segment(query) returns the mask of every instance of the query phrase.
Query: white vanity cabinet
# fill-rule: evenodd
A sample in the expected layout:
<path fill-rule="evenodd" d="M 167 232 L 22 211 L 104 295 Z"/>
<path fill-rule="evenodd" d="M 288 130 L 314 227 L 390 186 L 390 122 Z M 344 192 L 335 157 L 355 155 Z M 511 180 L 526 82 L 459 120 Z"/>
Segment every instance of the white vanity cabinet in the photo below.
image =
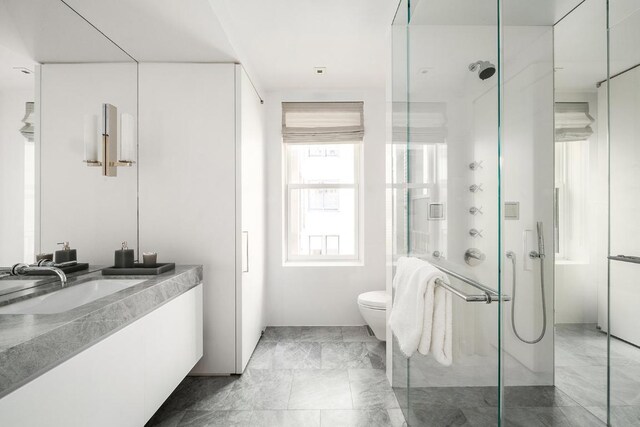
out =
<path fill-rule="evenodd" d="M 18 427 L 69 427 L 73 426 L 140 427 L 146 423 L 202 356 L 202 283 L 163 305 L 21 387 L 0 400 L 0 425 Z"/>

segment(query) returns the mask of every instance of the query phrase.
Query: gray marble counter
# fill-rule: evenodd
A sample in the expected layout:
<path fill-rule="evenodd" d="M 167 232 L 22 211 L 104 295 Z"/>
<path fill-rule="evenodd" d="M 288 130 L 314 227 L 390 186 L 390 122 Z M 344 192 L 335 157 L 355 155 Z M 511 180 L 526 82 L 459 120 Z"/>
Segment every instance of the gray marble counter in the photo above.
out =
<path fill-rule="evenodd" d="M 89 279 L 107 278 L 116 279 L 140 279 L 145 281 L 66 312 L 54 314 L 0 314 L 0 398 L 150 312 L 202 282 L 202 266 L 176 266 L 175 270 L 156 276 L 103 276 L 100 271 L 74 277 L 68 281 L 68 287 L 81 284 Z M 59 290 L 60 282 L 43 285 L 36 292 L 16 298 L 21 299 Z"/>

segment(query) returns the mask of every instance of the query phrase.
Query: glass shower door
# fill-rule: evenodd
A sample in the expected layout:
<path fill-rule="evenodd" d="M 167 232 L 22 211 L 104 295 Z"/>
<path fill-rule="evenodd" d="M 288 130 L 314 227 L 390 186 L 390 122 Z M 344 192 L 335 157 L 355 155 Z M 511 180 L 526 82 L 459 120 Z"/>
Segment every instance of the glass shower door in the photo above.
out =
<path fill-rule="evenodd" d="M 496 425 L 499 419 L 501 362 L 500 353 L 500 265 L 501 261 L 499 147 L 499 29 L 497 1 L 401 1 L 392 29 L 393 44 L 392 79 L 392 129 L 388 151 L 391 242 L 392 266 L 401 257 L 411 256 L 427 260 L 446 273 L 450 281 L 452 348 L 450 363 L 439 361 L 431 354 L 414 353 L 406 358 L 393 338 L 393 387 L 409 426 L 457 425 L 466 423 Z"/>

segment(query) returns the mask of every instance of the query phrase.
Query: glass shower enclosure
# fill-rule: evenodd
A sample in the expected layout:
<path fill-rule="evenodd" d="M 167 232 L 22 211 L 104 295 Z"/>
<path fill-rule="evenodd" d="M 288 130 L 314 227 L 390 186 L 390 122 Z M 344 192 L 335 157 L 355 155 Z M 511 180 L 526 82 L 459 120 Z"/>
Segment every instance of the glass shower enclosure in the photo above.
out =
<path fill-rule="evenodd" d="M 640 360 L 617 341 L 640 344 L 637 323 L 629 322 L 640 301 L 637 285 L 640 233 L 637 222 L 640 132 L 640 76 L 628 71 L 640 64 L 640 0 L 475 0 L 401 0 L 391 29 L 392 49 L 387 157 L 389 290 L 398 258 L 409 256 L 425 259 L 447 274 L 452 288 L 452 364 L 446 367 L 429 354 L 403 355 L 394 336 L 390 341 L 390 375 L 399 404 L 409 426 L 480 425 L 640 425 L 640 408 L 627 409 L 640 401 L 640 388 L 631 392 L 629 388 L 640 384 Z M 565 270 L 557 270 L 560 258 L 563 266 L 583 270 L 598 296 L 593 331 L 600 341 L 581 341 L 574 323 L 556 329 L 556 296 L 565 293 Z M 593 262 L 582 264 L 567 255 L 567 244 L 584 249 Z M 590 203 L 571 183 L 587 180 L 594 185 Z M 589 155 L 585 148 L 592 132 L 598 139 L 597 150 Z M 584 81 L 584 98 L 597 102 L 577 102 L 577 84 Z M 591 352 L 588 366 L 574 353 Z M 569 213 L 596 210 L 589 216 L 569 217 Z M 580 31 L 598 33 L 594 40 L 580 36 Z M 595 236 L 585 244 L 580 234 L 589 231 Z M 628 356 L 622 365 L 615 351 Z M 560 199 L 573 202 L 572 211 Z M 628 378 L 635 371 L 637 384 Z M 572 290 L 572 299 L 583 297 Z"/>

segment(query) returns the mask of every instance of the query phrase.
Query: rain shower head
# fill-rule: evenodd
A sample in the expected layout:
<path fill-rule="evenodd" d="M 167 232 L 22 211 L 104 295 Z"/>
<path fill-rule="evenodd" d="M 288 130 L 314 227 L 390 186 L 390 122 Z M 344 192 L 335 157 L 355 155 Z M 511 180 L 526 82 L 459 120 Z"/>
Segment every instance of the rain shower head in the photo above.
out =
<path fill-rule="evenodd" d="M 472 72 L 478 71 L 479 77 L 481 80 L 485 80 L 491 77 L 495 74 L 496 69 L 494 65 L 488 61 L 483 61 L 479 60 L 469 65 L 469 70 Z"/>

